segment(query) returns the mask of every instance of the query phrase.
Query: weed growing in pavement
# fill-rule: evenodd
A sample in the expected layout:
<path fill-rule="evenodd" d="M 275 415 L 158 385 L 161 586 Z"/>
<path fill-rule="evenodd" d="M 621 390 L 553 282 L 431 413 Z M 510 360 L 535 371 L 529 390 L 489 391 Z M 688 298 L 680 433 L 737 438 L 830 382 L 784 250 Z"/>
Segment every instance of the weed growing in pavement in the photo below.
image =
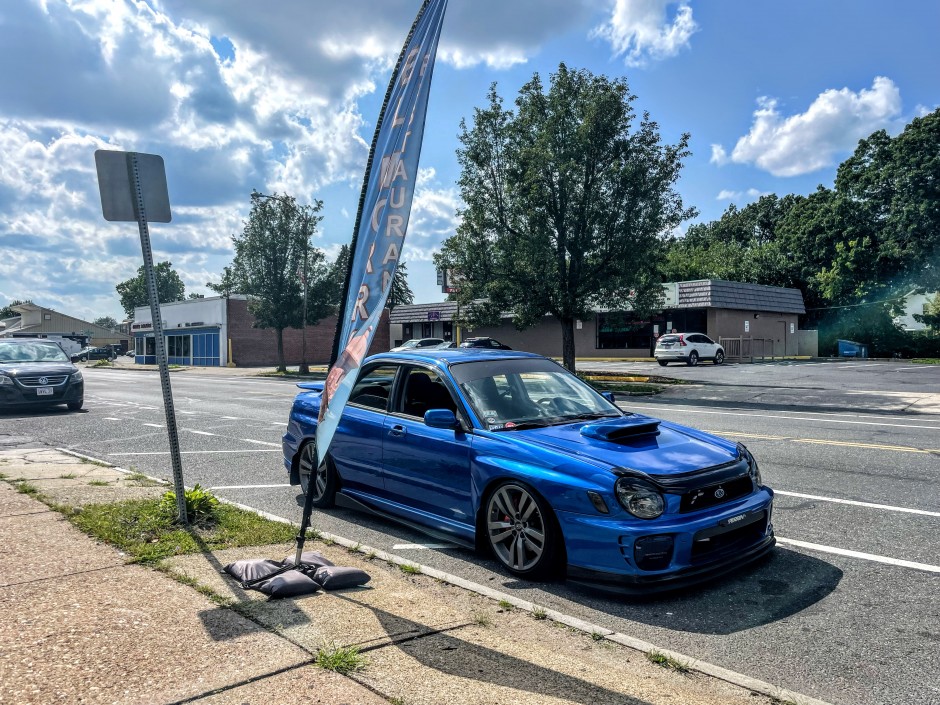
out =
<path fill-rule="evenodd" d="M 83 464 L 87 464 L 102 467 L 112 467 L 110 464 L 90 458 L 86 457 L 78 457 L 79 461 Z"/>
<path fill-rule="evenodd" d="M 367 663 L 365 657 L 360 654 L 358 648 L 354 646 L 344 647 L 338 647 L 331 644 L 320 649 L 316 656 L 315 665 L 326 670 L 333 671 L 344 675 L 363 669 Z"/>
<path fill-rule="evenodd" d="M 400 697 L 391 697 L 389 700 L 390 705 L 407 705 L 405 699 Z"/>
<path fill-rule="evenodd" d="M 186 574 L 178 572 L 173 568 L 162 563 L 158 563 L 153 566 L 153 568 L 182 584 L 192 588 L 209 599 L 214 603 L 222 607 L 230 607 L 234 604 L 234 599 L 219 594 L 212 588 L 201 583 L 196 579 Z"/>
<path fill-rule="evenodd" d="M 655 664 L 659 665 L 670 670 L 673 670 L 679 673 L 686 673 L 690 670 L 685 664 L 656 650 L 653 650 L 647 653 L 648 660 Z"/>
<path fill-rule="evenodd" d="M 547 614 L 546 610 L 538 606 L 534 606 L 532 611 L 532 615 L 534 619 L 539 620 L 543 620 L 547 619 Z"/>
<path fill-rule="evenodd" d="M 75 473 L 67 473 L 59 476 L 59 479 L 75 479 L 79 476 Z"/>
<path fill-rule="evenodd" d="M 162 481 L 150 478 L 142 473 L 134 471 L 127 475 L 126 482 L 129 484 L 133 484 L 139 487 L 148 487 L 161 486 L 166 483 Z"/>
<path fill-rule="evenodd" d="M 596 632 L 591 632 L 590 636 L 592 640 L 596 642 L 604 639 L 604 635 L 602 633 Z"/>
<path fill-rule="evenodd" d="M 488 627 L 492 625 L 493 621 L 491 616 L 486 611 L 481 610 L 474 613 L 472 617 L 473 622 L 479 626 L 484 627 Z"/>
<path fill-rule="evenodd" d="M 196 484 L 193 488 L 184 492 L 187 515 L 191 523 L 198 525 L 215 523 L 216 511 L 220 504 L 213 494 Z M 160 509 L 173 518 L 177 515 L 176 493 L 168 490 L 163 496 L 160 502 Z"/>
<path fill-rule="evenodd" d="M 402 564 L 398 566 L 401 571 L 406 574 L 411 575 L 416 575 L 421 573 L 421 569 L 417 566 L 410 564 Z"/>
<path fill-rule="evenodd" d="M 100 480 L 92 480 L 87 483 L 87 484 L 91 486 L 110 486 L 110 483 L 108 481 Z"/>
<path fill-rule="evenodd" d="M 771 705 L 798 705 L 798 703 L 792 700 L 788 699 L 784 699 L 774 696 L 770 696 L 770 701 Z"/>
<path fill-rule="evenodd" d="M 507 600 L 503 599 L 498 602 L 498 605 L 501 610 L 509 612 L 513 610 L 514 606 Z"/>
<path fill-rule="evenodd" d="M 17 481 L 14 486 L 17 492 L 33 496 L 37 496 L 39 493 L 39 489 L 37 486 L 25 481 Z"/>
<path fill-rule="evenodd" d="M 357 553 L 361 552 L 362 544 L 358 541 L 354 546 L 348 547 L 346 548 L 347 552 L 352 553 Z"/>
<path fill-rule="evenodd" d="M 369 552 L 365 554 L 365 558 L 370 561 L 376 558 L 377 556 L 376 552 L 374 551 L 369 551 Z"/>

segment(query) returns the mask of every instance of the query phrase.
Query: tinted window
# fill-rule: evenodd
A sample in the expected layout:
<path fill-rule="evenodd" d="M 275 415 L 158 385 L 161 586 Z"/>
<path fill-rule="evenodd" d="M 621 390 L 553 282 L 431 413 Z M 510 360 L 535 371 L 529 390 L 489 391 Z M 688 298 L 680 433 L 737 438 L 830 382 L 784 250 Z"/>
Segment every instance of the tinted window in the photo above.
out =
<path fill-rule="evenodd" d="M 679 336 L 674 334 L 670 334 L 668 335 L 664 335 L 658 339 L 660 343 L 675 343 L 679 341 Z"/>
<path fill-rule="evenodd" d="M 404 385 L 401 406 L 402 413 L 414 417 L 423 418 L 427 411 L 433 409 L 448 409 L 456 413 L 457 407 L 449 391 L 438 374 L 431 370 L 423 368 L 411 368 L 408 372 Z"/>
<path fill-rule="evenodd" d="M 366 370 L 357 382 L 351 393 L 349 403 L 383 411 L 387 410 L 393 384 L 398 367 L 394 365 L 386 365 Z"/>

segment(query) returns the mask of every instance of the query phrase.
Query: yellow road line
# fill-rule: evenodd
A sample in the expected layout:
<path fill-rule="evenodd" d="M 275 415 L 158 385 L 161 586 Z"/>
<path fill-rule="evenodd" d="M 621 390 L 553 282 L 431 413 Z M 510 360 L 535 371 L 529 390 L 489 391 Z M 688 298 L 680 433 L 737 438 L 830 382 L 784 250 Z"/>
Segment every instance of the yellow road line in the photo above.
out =
<path fill-rule="evenodd" d="M 821 439 L 801 438 L 723 431 L 707 431 L 716 435 L 723 436 L 748 438 L 760 440 L 786 440 L 798 443 L 802 443 L 846 447 L 851 447 L 923 454 L 940 454 L 940 449 L 926 449 L 902 446 L 842 441 L 837 441 Z"/>

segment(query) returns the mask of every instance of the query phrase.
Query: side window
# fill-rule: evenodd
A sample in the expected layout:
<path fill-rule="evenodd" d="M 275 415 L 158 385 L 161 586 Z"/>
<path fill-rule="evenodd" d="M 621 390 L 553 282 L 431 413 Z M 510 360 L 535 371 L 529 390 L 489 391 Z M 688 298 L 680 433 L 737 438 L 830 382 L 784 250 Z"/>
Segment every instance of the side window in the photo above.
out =
<path fill-rule="evenodd" d="M 398 368 L 394 365 L 387 365 L 369 369 L 358 380 L 351 393 L 349 403 L 356 405 L 383 411 L 387 410 L 393 382 Z"/>
<path fill-rule="evenodd" d="M 438 375 L 433 371 L 422 368 L 411 368 L 408 372 L 404 387 L 404 392 L 402 400 L 402 411 L 405 415 L 422 418 L 427 411 L 433 409 L 448 409 L 457 413 L 457 407 L 448 389 Z"/>
<path fill-rule="evenodd" d="M 714 341 L 707 336 L 703 335 L 699 336 L 701 339 L 700 343 L 701 342 L 707 344 L 711 344 L 709 345 L 715 344 Z"/>

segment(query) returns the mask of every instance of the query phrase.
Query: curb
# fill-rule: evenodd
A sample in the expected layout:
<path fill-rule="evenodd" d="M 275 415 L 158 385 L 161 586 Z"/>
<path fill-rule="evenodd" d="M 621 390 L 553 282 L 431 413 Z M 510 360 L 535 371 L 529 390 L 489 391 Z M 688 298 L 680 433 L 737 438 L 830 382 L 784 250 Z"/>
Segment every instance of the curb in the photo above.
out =
<path fill-rule="evenodd" d="M 517 608 L 532 613 L 539 612 L 554 621 L 589 635 L 601 634 L 604 639 L 646 654 L 656 652 L 681 663 L 688 669 L 779 701 L 788 701 L 798 705 L 832 705 L 831 703 L 785 689 L 751 677 L 648 642 L 580 619 L 554 610 L 543 608 L 536 604 L 440 570 L 411 561 L 328 532 L 318 532 L 318 536 L 359 553 L 372 556 L 398 566 L 407 565 L 418 569 L 423 574 L 496 601 L 505 601 Z M 219 497 L 219 501 L 278 523 L 299 527 L 298 523 L 246 505 Z M 59 452 L 110 467 L 127 475 L 132 472 L 103 460 L 64 448 L 54 448 Z M 149 479 L 167 484 L 165 479 L 144 475 Z"/>

